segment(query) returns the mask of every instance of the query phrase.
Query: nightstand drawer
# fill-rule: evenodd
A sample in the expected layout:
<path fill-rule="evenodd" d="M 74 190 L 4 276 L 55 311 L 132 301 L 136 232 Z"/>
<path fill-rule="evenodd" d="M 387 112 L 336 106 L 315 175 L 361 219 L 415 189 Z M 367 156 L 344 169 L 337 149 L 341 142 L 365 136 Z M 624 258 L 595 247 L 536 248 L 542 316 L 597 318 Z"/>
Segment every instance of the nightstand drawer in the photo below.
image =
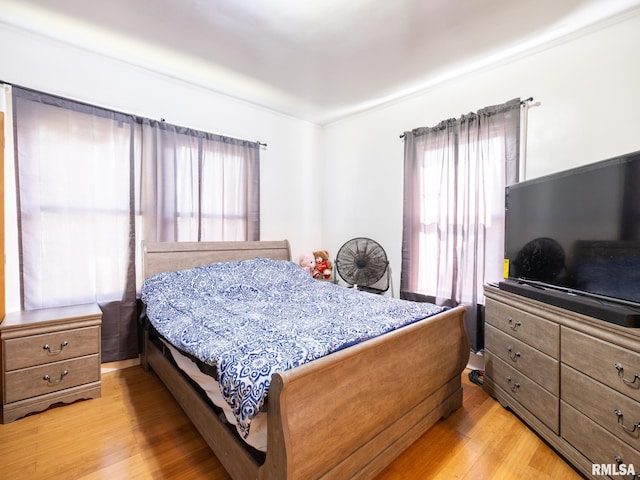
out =
<path fill-rule="evenodd" d="M 551 357 L 518 340 L 488 324 L 485 324 L 485 344 L 490 351 L 507 363 L 524 374 L 550 392 L 555 395 L 559 395 L 559 362 Z"/>
<path fill-rule="evenodd" d="M 4 404 L 5 404 L 33 397 L 100 380 L 100 359 L 99 354 L 89 356 L 12 371 L 5 374 Z"/>
<path fill-rule="evenodd" d="M 10 371 L 26 367 L 34 366 L 98 353 L 100 341 L 100 327 L 95 327 L 84 328 L 5 340 L 4 345 L 5 371 Z"/>
<path fill-rule="evenodd" d="M 560 337 L 560 329 L 559 325 L 527 312 L 496 302 L 491 299 L 486 299 L 486 323 L 487 323 L 558 360 Z"/>

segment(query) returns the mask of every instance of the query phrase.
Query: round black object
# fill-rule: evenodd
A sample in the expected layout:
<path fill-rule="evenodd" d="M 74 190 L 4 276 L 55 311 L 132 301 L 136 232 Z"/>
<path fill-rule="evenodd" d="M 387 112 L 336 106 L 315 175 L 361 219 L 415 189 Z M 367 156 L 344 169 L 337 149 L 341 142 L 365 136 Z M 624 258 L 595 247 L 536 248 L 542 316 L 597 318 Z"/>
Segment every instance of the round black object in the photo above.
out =
<path fill-rule="evenodd" d="M 547 237 L 541 237 L 528 242 L 520 251 L 515 260 L 516 274 L 518 277 L 549 282 L 556 280 L 565 270 L 565 256 L 564 251 L 560 244 L 555 240 Z"/>
<path fill-rule="evenodd" d="M 384 275 L 388 266 L 388 262 L 386 253 L 380 244 L 373 240 L 365 237 L 358 237 L 347 241 L 339 250 L 335 262 L 338 273 L 346 282 L 352 285 L 371 286 L 380 280 Z"/>

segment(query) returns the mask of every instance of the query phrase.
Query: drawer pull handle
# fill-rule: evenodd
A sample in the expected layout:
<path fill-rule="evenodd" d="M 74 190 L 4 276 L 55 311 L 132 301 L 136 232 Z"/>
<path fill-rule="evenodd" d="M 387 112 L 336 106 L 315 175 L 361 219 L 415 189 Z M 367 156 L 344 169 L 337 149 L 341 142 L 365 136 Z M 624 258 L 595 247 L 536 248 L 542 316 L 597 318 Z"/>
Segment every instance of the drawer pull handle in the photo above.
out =
<path fill-rule="evenodd" d="M 66 370 L 64 370 L 60 375 L 59 379 L 52 381 L 50 376 L 46 375 L 42 378 L 50 385 L 57 385 L 62 382 L 63 378 L 70 373 Z"/>
<path fill-rule="evenodd" d="M 511 348 L 509 345 L 508 350 L 508 354 L 511 359 L 515 362 L 517 362 L 518 358 L 522 355 L 521 354 L 520 352 L 513 352 L 512 346 Z"/>
<path fill-rule="evenodd" d="M 614 457 L 614 461 L 615 461 L 618 467 L 627 466 L 620 455 L 615 455 Z M 633 479 L 637 479 L 640 478 L 640 475 L 638 474 L 633 474 L 633 476 L 629 478 Z M 632 472 L 627 472 L 630 473 Z"/>
<path fill-rule="evenodd" d="M 631 379 L 624 377 L 624 372 L 623 374 L 624 369 L 621 363 L 620 364 L 619 362 L 615 364 L 615 368 L 616 368 L 618 373 L 618 377 L 624 382 L 629 385 L 631 385 L 640 386 L 640 384 L 636 384 L 636 381 L 640 378 L 640 374 L 635 374 L 633 378 Z"/>
<path fill-rule="evenodd" d="M 513 331 L 517 331 L 520 326 L 521 326 L 521 322 L 519 320 L 515 320 L 515 322 L 512 317 L 508 317 L 508 323 L 510 327 Z"/>
<path fill-rule="evenodd" d="M 617 420 L 621 427 L 626 431 L 630 433 L 634 432 L 640 428 L 640 422 L 636 422 L 631 428 L 624 425 L 623 420 L 623 414 L 621 410 L 617 409 L 613 412 L 617 415 Z"/>
<path fill-rule="evenodd" d="M 520 383 L 516 382 L 513 382 L 512 384 L 512 380 L 510 376 L 507 376 L 506 379 L 508 384 L 512 391 L 515 392 L 520 388 Z"/>
<path fill-rule="evenodd" d="M 65 341 L 60 344 L 60 348 L 57 350 L 51 350 L 51 348 L 49 344 L 44 344 L 43 349 L 48 351 L 49 354 L 54 355 L 61 353 L 64 348 L 64 347 L 68 346 L 68 343 L 69 342 Z"/>

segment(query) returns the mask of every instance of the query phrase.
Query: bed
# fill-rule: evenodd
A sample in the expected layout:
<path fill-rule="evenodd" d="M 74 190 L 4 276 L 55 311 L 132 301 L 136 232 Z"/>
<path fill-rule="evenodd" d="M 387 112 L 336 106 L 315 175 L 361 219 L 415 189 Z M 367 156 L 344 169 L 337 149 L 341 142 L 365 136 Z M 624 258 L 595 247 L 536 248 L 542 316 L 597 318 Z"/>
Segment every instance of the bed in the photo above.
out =
<path fill-rule="evenodd" d="M 446 310 L 362 342 L 342 348 L 321 358 L 272 374 L 268 390 L 268 400 L 262 408 L 266 414 L 266 452 L 258 455 L 228 423 L 170 357 L 154 337 L 154 329 L 148 325 L 144 329 L 142 363 L 145 369 L 152 369 L 168 388 L 233 479 L 267 479 L 372 478 L 441 418 L 447 416 L 462 405 L 461 375 L 468 361 L 469 347 L 464 324 L 464 306 Z M 281 261 L 290 261 L 290 245 L 286 240 L 250 242 L 179 242 L 145 243 L 143 247 L 143 267 L 145 280 L 163 272 L 171 272 L 223 262 L 237 262 L 259 258 Z"/>

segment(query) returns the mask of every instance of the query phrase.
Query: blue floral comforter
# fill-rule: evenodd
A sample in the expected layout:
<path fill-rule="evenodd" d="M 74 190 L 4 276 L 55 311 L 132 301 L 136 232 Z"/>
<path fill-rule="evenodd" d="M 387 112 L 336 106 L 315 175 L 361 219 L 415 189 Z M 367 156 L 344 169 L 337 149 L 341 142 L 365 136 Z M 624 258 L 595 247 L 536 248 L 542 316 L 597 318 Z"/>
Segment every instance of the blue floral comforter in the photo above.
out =
<path fill-rule="evenodd" d="M 295 367 L 346 347 L 440 312 L 445 308 L 431 304 L 410 302 L 342 287 L 329 282 L 315 280 L 293 262 L 256 258 L 251 260 L 212 264 L 187 270 L 162 273 L 150 277 L 143 284 L 142 295 L 150 322 L 164 338 L 181 350 L 216 368 L 222 393 L 235 415 L 240 432 L 247 437 L 252 419 L 264 405 L 272 373 Z"/>

